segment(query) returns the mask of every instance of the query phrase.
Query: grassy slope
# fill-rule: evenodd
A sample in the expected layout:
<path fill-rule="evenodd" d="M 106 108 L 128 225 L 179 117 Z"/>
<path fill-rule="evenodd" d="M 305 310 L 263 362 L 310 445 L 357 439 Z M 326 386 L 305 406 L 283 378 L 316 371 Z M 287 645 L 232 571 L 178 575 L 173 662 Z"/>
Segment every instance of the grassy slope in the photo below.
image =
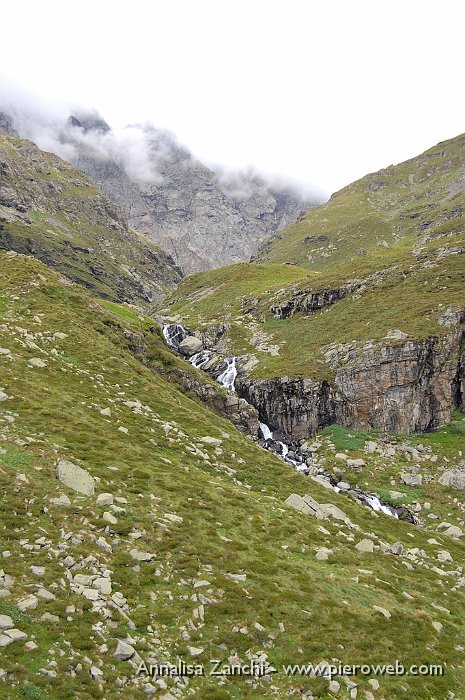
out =
<path fill-rule="evenodd" d="M 44 152 L 28 141 L 0 136 L 0 156 L 5 166 L 1 174 L 0 181 L 14 195 L 7 198 L 8 206 L 0 207 L 0 249 L 12 249 L 35 256 L 75 281 L 84 285 L 100 296 L 119 301 L 130 301 L 151 308 L 146 292 L 150 290 L 157 301 L 180 279 L 173 262 L 163 251 L 146 237 L 128 228 L 121 212 L 90 183 L 87 177 L 53 154 Z"/>
<path fill-rule="evenodd" d="M 340 264 L 359 266 L 359 258 L 373 253 L 381 264 L 384 256 L 389 263 L 392 251 L 415 246 L 422 235 L 446 235 L 465 230 L 464 198 L 463 193 L 465 134 L 441 143 L 415 158 L 364 177 L 333 195 L 327 204 L 309 210 L 301 221 L 288 227 L 281 238 L 272 240 L 269 250 L 262 254 L 265 262 L 291 262 L 319 272 L 331 269 Z M 327 237 L 326 241 L 310 240 L 319 236 Z M 384 239 L 386 246 L 380 244 Z"/>
<path fill-rule="evenodd" d="M 10 397 L 1 403 L 0 465 L 2 549 L 12 554 L 1 563 L 5 572 L 16 577 L 11 597 L 0 599 L 0 613 L 11 615 L 39 648 L 28 653 L 19 641 L 3 650 L 1 666 L 9 675 L 0 688 L 0 697 L 83 698 L 146 697 L 133 683 L 130 664 L 113 659 L 115 640 L 129 634 L 124 621 L 111 628 L 86 599 L 69 591 L 63 560 L 68 555 L 82 564 L 81 573 L 90 573 L 92 564 L 81 561 L 90 555 L 110 569 L 114 590 L 124 593 L 136 629 L 129 631 L 140 656 L 191 660 L 187 645 L 205 649 L 196 659 L 202 662 L 236 653 L 245 662 L 248 650 L 266 652 L 273 664 L 340 659 L 346 663 L 402 661 L 406 663 L 447 662 L 446 677 L 382 677 L 374 697 L 446 697 L 448 690 L 465 695 L 463 663 L 463 589 L 452 590 L 458 578 L 433 571 L 437 549 L 449 549 L 457 563 L 463 560 L 463 545 L 436 532 L 439 545 L 429 544 L 423 530 L 376 514 L 314 484 L 256 446 L 227 423 L 181 393 L 131 356 L 121 343 L 122 331 L 139 332 L 146 322 L 126 312 L 117 315 L 76 287 L 63 286 L 54 273 L 35 260 L 0 254 L 0 347 L 11 349 L 11 356 L 1 355 L 1 388 Z M 198 698 L 233 698 L 284 697 L 288 689 L 312 689 L 316 697 L 329 699 L 327 680 L 287 677 L 281 672 L 259 685 L 235 678 L 220 688 L 212 678 L 192 680 Z M 111 532 L 101 517 L 106 508 L 59 485 L 53 471 L 59 458 L 71 459 L 99 479 L 97 490 L 127 499 Z M 324 524 L 282 506 L 290 492 L 311 492 L 319 502 L 336 502 L 362 530 L 353 530 L 326 520 Z M 353 545 L 369 532 L 374 540 L 425 549 L 425 559 L 411 560 L 412 572 L 391 554 L 360 554 Z M 26 614 L 19 613 L 14 601 L 35 589 L 30 564 L 46 566 L 42 582 L 57 598 Z M 157 554 L 155 560 L 134 571 L 128 551 L 134 547 Z M 209 599 L 203 624 L 195 615 L 199 590 Z M 71 499 L 71 506 L 50 506 L 48 500 L 64 490 Z M 315 547 L 328 546 L 334 551 L 326 563 L 315 560 Z M 205 434 L 223 439 L 221 451 L 199 441 Z M 88 675 L 91 662 L 103 670 L 102 687 Z M 31 551 L 23 547 L 41 537 L 51 544 Z M 112 547 L 110 554 L 95 543 L 102 535 Z M 58 622 L 40 622 L 44 611 L 58 616 Z M 246 573 L 246 581 L 236 583 L 226 573 Z M 386 620 L 372 605 L 390 609 L 392 617 Z M 46 367 L 30 367 L 33 357 L 44 359 Z M 210 581 L 203 588 L 193 589 L 196 578 Z M 47 677 L 40 668 L 56 670 L 56 677 Z M 439 633 L 431 624 L 436 620 L 445 625 Z M 359 678 L 360 690 L 368 689 L 367 679 Z M 178 515 L 183 521 L 171 522 L 165 514 Z M 144 406 L 139 409 L 124 402 L 137 400 Z M 457 564 L 445 564 L 445 571 L 456 571 Z M 105 407 L 111 408 L 111 418 L 99 412 Z M 68 605 L 76 605 L 76 613 L 64 612 Z"/>
<path fill-rule="evenodd" d="M 463 136 L 440 145 L 415 159 L 368 176 L 339 192 L 326 204 L 310 210 L 302 221 L 286 229 L 281 239 L 274 239 L 268 252 L 262 256 L 266 264 L 240 265 L 222 269 L 221 273 L 196 275 L 182 282 L 166 306 L 167 314 L 177 316 L 193 328 L 215 325 L 225 320 L 230 324 L 230 351 L 237 355 L 254 353 L 259 361 L 252 374 L 258 378 L 288 375 L 330 379 L 334 370 L 325 361 L 323 356 L 329 345 L 357 341 L 382 342 L 390 330 L 398 329 L 415 338 L 422 338 L 446 332 L 436 321 L 448 306 L 463 306 L 464 255 L 451 253 L 465 249 L 465 231 L 463 217 L 465 202 L 463 185 L 465 140 Z M 276 320 L 271 312 L 273 306 L 282 303 L 298 290 L 316 291 L 337 288 L 354 279 L 364 280 L 384 269 L 383 280 L 368 284 L 362 294 L 353 294 L 321 312 L 309 315 L 300 313 L 286 320 Z M 268 345 L 280 347 L 279 355 L 274 356 L 265 350 L 257 349 L 251 341 L 258 330 L 266 335 Z M 320 236 L 326 237 L 324 242 L 313 240 Z"/>

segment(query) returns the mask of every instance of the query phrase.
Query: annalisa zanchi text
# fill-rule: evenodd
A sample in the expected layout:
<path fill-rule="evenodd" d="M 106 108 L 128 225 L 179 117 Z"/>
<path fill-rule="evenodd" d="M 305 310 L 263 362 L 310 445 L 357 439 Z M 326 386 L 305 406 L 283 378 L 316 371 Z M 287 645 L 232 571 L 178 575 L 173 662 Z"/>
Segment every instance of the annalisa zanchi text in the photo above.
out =
<path fill-rule="evenodd" d="M 277 669 L 262 661 L 251 661 L 244 664 L 239 663 L 229 664 L 217 659 L 211 659 L 209 665 L 188 663 L 180 659 L 175 663 L 148 664 L 142 660 L 137 670 L 138 675 L 148 675 L 155 677 L 212 676 L 252 676 L 256 678 L 267 676 L 280 672 L 288 676 L 319 676 L 331 679 L 337 676 L 374 676 L 444 676 L 444 665 L 423 663 L 406 666 L 398 660 L 390 664 L 341 664 L 337 665 L 324 663 L 316 664 L 305 664 L 285 665 Z"/>

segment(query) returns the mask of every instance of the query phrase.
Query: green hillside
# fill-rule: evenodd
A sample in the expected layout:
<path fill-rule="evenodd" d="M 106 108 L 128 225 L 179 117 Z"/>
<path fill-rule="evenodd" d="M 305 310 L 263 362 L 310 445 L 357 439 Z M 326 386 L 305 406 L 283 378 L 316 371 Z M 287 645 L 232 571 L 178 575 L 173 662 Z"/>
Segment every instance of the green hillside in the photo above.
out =
<path fill-rule="evenodd" d="M 183 362 L 169 353 L 152 321 L 126 308 L 101 303 L 78 286 L 66 285 L 57 274 L 35 259 L 5 252 L 0 255 L 0 421 L 0 456 L 2 561 L 0 575 L 0 697 L 11 698 L 165 698 L 277 698 L 291 696 L 322 699 L 354 697 L 373 698 L 415 697 L 423 699 L 465 696 L 462 541 L 448 535 L 442 519 L 429 520 L 427 529 L 380 515 L 304 477 L 167 381 L 171 364 Z M 405 664 L 445 664 L 445 675 L 363 676 L 325 678 L 285 675 L 283 664 L 330 662 L 352 664 L 395 663 L 396 659 Z M 178 656 L 188 663 L 204 664 L 207 675 L 182 679 L 138 677 L 139 658 L 148 663 L 176 662 Z M 210 676 L 211 659 L 245 663 L 252 658 L 265 660 L 277 670 L 266 678 Z M 318 502 L 338 505 L 348 519 L 319 520 L 284 505 L 291 493 L 312 495 Z M 63 460 L 81 467 L 94 479 L 95 494 L 84 496 L 57 480 L 55 469 Z M 357 439 L 337 432 L 320 437 L 322 449 L 360 450 L 368 436 Z M 9 621 L 19 630 L 16 641 L 5 643 Z M 463 515 L 458 507 L 449 514 L 455 528 Z M 285 280 L 295 282 L 295 270 L 286 268 Z"/>
<path fill-rule="evenodd" d="M 35 256 L 73 281 L 88 287 L 96 295 L 116 301 L 133 303 L 151 310 L 180 279 L 180 273 L 171 258 L 149 239 L 129 228 L 121 211 L 93 186 L 84 174 L 53 154 L 42 151 L 31 142 L 0 135 L 0 250 L 13 250 Z"/>
<path fill-rule="evenodd" d="M 465 167 L 464 163 L 465 134 L 438 144 L 419 156 L 368 175 L 335 193 L 327 203 L 309 210 L 299 222 L 288 227 L 281 237 L 272 240 L 258 257 L 264 262 L 291 262 L 321 273 L 341 264 L 356 271 L 363 263 L 360 258 L 373 258 L 372 266 L 390 265 L 397 254 L 422 246 L 430 240 L 458 235 L 465 231 L 464 188 Z"/>

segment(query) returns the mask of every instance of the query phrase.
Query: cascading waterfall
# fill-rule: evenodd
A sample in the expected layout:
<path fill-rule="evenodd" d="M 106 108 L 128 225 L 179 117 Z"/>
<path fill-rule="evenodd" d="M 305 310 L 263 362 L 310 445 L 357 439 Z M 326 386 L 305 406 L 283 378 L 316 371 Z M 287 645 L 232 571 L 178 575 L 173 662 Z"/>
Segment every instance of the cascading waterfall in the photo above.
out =
<path fill-rule="evenodd" d="M 197 353 L 190 358 L 189 361 L 196 369 L 201 369 L 208 363 L 211 358 L 211 353 L 204 350 L 198 353 Z"/>
<path fill-rule="evenodd" d="M 300 472 L 308 473 L 306 463 L 289 457 L 289 446 L 284 442 L 275 440 L 273 434 L 269 426 L 261 421 L 259 425 L 264 442 L 264 447 L 277 454 L 275 450 L 271 450 L 271 445 L 276 444 L 280 446 L 280 457 Z M 218 376 L 216 381 L 226 388 L 229 392 L 234 393 L 237 374 L 236 357 L 227 357 L 226 362 L 226 368 Z M 183 339 L 190 334 L 181 324 L 163 325 L 163 334 L 169 347 L 176 351 Z M 376 495 L 359 492 L 356 496 L 361 503 L 376 511 L 398 518 L 398 514 L 395 509 L 382 503 Z M 189 361 L 195 368 L 202 369 L 211 360 L 213 352 L 203 350 L 191 357 Z M 329 487 L 336 492 L 340 492 L 340 488 L 334 485 L 326 475 Z"/>
<path fill-rule="evenodd" d="M 188 331 L 180 324 L 167 324 L 162 326 L 162 331 L 163 335 L 169 347 L 177 350 L 179 345 L 184 339 L 188 335 Z"/>
<path fill-rule="evenodd" d="M 269 427 L 269 426 L 264 423 L 260 423 L 259 425 L 262 436 L 265 441 L 268 440 L 272 440 L 273 438 L 273 434 Z"/>
<path fill-rule="evenodd" d="M 229 391 L 232 393 L 235 391 L 235 382 L 237 375 L 236 361 L 236 357 L 231 357 L 226 359 L 227 366 L 225 370 L 217 377 L 217 381 L 225 387 Z"/>
<path fill-rule="evenodd" d="M 382 512 L 388 515 L 398 518 L 398 515 L 394 508 L 387 505 L 382 504 L 378 497 L 372 494 L 364 495 L 364 500 L 366 504 L 374 510 L 378 512 Z"/>
<path fill-rule="evenodd" d="M 273 433 L 267 424 L 261 422 L 259 425 L 263 438 L 265 441 L 265 448 L 269 450 L 269 441 L 272 441 L 279 445 L 281 451 L 279 456 L 285 461 L 290 464 L 299 471 L 303 472 L 307 472 L 307 466 L 306 464 L 290 458 L 289 456 L 288 458 L 289 448 L 287 444 L 281 441 L 274 441 Z"/>

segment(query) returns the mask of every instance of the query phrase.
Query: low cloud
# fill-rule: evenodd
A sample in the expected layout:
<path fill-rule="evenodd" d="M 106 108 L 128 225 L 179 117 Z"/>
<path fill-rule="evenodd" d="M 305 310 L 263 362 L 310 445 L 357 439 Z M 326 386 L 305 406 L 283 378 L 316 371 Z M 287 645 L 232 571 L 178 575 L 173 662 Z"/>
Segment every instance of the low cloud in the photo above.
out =
<path fill-rule="evenodd" d="M 163 174 L 168 164 L 175 161 L 179 164 L 192 162 L 193 155 L 178 142 L 175 135 L 169 131 L 157 128 L 150 124 L 133 124 L 121 129 L 112 129 L 95 109 L 45 100 L 25 90 L 3 83 L 0 87 L 0 110 L 12 118 L 13 124 L 21 137 L 34 141 L 40 148 L 54 153 L 77 166 L 87 158 L 113 162 L 123 169 L 131 180 L 141 185 L 159 185 L 163 180 Z M 307 202 L 320 202 L 326 198 L 323 193 L 277 175 L 262 175 L 251 168 L 243 171 L 232 170 L 217 164 L 208 164 L 215 174 L 218 185 L 228 198 L 238 202 L 245 202 L 251 198 L 266 197 L 276 193 L 290 193 Z"/>

